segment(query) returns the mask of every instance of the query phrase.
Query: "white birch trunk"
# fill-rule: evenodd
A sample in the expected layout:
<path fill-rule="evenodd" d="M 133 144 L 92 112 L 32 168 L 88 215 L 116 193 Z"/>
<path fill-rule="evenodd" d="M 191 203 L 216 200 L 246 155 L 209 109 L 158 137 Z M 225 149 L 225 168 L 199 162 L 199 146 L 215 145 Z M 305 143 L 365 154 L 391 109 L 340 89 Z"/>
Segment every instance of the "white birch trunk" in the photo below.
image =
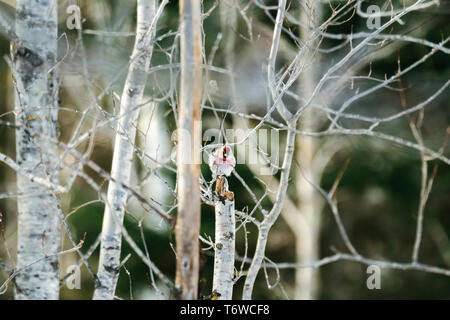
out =
<path fill-rule="evenodd" d="M 196 299 L 198 294 L 199 250 L 198 240 L 200 227 L 200 189 L 199 191 L 201 133 L 200 108 L 202 93 L 201 57 L 202 53 L 201 40 L 201 12 L 199 0 L 181 0 L 179 4 L 180 14 L 180 56 L 181 68 L 179 113 L 178 122 L 177 175 L 178 213 L 175 231 L 177 246 L 177 258 L 176 285 L 180 291 L 177 298 L 186 299 Z"/>
<path fill-rule="evenodd" d="M 43 178 L 58 186 L 58 149 L 56 144 L 51 141 L 57 140 L 58 94 L 58 86 L 55 70 L 48 72 L 56 64 L 57 52 L 57 0 L 34 1 L 30 0 L 17 0 L 15 28 L 18 40 L 12 47 L 13 71 L 16 86 L 15 101 L 16 123 L 19 127 L 16 131 L 16 161 L 24 170 L 37 177 Z M 60 201 L 57 193 L 23 175 L 17 174 L 17 192 L 25 194 L 43 194 L 39 196 L 21 197 L 18 202 L 18 225 L 17 268 L 21 269 L 46 255 L 50 257 L 28 267 L 16 276 L 15 299 L 49 299 L 54 300 L 59 298 L 59 271 L 57 254 L 60 250 Z"/>
<path fill-rule="evenodd" d="M 233 195 L 227 199 L 227 195 L 219 195 L 223 200 L 218 200 L 215 204 L 215 251 L 214 262 L 213 285 L 213 295 L 219 300 L 232 300 L 233 286 L 235 250 L 235 210 L 234 195 L 228 191 L 228 183 L 226 182 L 226 188 L 223 192 Z M 225 176 L 221 178 L 226 180 Z"/>
<path fill-rule="evenodd" d="M 234 280 L 235 238 L 235 225 L 234 194 L 233 196 L 233 202 L 225 198 L 224 202 L 218 200 L 215 205 L 215 251 L 213 281 L 213 297 L 219 300 L 232 300 Z M 235 55 L 234 51 L 235 45 L 237 19 L 236 6 L 236 0 L 222 0 L 220 4 L 221 31 L 223 35 L 224 42 L 225 62 L 226 68 L 233 73 L 235 62 Z M 230 77 L 230 102 L 235 109 L 237 102 L 236 85 L 234 77 Z M 234 124 L 241 119 L 233 115 L 232 118 Z M 228 183 L 226 182 L 227 187 L 225 192 L 229 192 L 228 187 Z M 226 177 L 221 177 L 226 180 Z"/>
<path fill-rule="evenodd" d="M 102 237 L 99 263 L 98 278 L 99 282 L 94 293 L 94 300 L 108 300 L 113 299 L 119 274 L 120 257 L 121 249 L 122 226 L 124 217 L 124 211 L 127 199 L 127 193 L 121 184 L 129 184 L 133 159 L 133 146 L 135 141 L 137 120 L 139 112 L 138 107 L 142 102 L 147 76 L 146 72 L 149 68 L 152 52 L 151 42 L 154 38 L 155 32 L 155 24 L 150 31 L 151 24 L 156 13 L 156 0 L 138 0 L 137 11 L 137 33 L 127 77 L 121 98 L 120 113 L 120 120 L 117 124 L 111 175 L 113 181 L 109 182 L 107 197 L 108 202 L 105 207 L 102 229 Z"/>
<path fill-rule="evenodd" d="M 319 182 L 312 168 L 312 155 L 315 151 L 317 147 L 313 137 L 299 136 L 297 143 L 297 159 L 303 171 L 297 175 L 296 181 L 298 200 L 297 215 L 302 215 L 296 219 L 301 219 L 303 223 L 298 223 L 297 228 L 293 225 L 296 245 L 296 258 L 297 262 L 307 264 L 318 260 L 319 254 L 320 223 L 321 219 L 321 213 L 323 206 L 323 201 L 320 196 L 311 184 Z M 317 298 L 318 283 L 318 270 L 314 268 L 296 268 L 295 285 L 295 298 L 301 300 L 308 300 Z M 305 128 L 300 129 L 305 131 Z"/>
<path fill-rule="evenodd" d="M 317 148 L 316 138 L 312 137 L 304 136 L 299 136 L 297 140 L 296 157 L 301 169 L 296 176 L 296 181 L 298 205 L 298 209 L 297 213 L 303 217 L 297 217 L 305 223 L 298 223 L 296 228 L 293 226 L 296 239 L 296 255 L 298 263 L 310 263 L 317 260 L 319 256 L 320 217 L 324 202 L 311 183 L 319 183 L 320 174 L 316 174 L 313 161 Z M 311 57 L 311 65 L 304 69 L 299 78 L 299 93 L 307 100 L 311 96 L 317 83 L 315 70 L 318 69 L 317 57 L 313 58 L 312 56 L 318 54 L 314 52 L 318 42 L 312 38 L 320 15 L 320 3 L 312 0 L 308 0 L 301 10 L 300 19 L 304 24 L 301 28 L 301 38 L 309 47 L 307 57 Z M 297 268 L 296 274 L 295 299 L 307 300 L 316 298 L 318 287 L 318 273 L 316 269 L 312 268 Z M 314 118 L 313 108 L 305 109 L 298 129 L 306 131 L 315 131 L 319 120 Z"/>

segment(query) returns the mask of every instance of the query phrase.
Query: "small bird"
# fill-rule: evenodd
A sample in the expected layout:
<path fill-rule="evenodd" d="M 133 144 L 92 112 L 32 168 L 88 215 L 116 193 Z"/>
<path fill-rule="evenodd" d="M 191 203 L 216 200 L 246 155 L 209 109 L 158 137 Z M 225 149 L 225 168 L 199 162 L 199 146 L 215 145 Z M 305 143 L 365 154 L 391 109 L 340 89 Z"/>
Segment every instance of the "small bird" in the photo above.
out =
<path fill-rule="evenodd" d="M 234 193 L 229 191 L 228 182 L 225 177 L 221 175 L 216 178 L 216 183 L 215 192 L 221 202 L 225 205 L 225 200 L 233 201 L 234 199 Z"/>
<path fill-rule="evenodd" d="M 219 176 L 230 176 L 236 164 L 236 160 L 230 147 L 228 146 L 218 147 L 210 156 L 209 159 L 209 165 L 212 173 L 213 179 L 217 178 Z"/>

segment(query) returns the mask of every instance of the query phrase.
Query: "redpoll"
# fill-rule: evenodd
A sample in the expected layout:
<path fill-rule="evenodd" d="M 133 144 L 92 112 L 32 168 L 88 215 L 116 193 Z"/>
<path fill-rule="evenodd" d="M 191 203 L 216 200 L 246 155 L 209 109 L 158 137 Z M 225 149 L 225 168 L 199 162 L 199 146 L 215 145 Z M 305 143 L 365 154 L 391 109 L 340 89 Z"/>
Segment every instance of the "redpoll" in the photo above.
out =
<path fill-rule="evenodd" d="M 209 159 L 209 165 L 212 173 L 213 179 L 219 176 L 230 176 L 236 164 L 236 161 L 231 149 L 229 146 L 218 147 L 210 156 Z"/>

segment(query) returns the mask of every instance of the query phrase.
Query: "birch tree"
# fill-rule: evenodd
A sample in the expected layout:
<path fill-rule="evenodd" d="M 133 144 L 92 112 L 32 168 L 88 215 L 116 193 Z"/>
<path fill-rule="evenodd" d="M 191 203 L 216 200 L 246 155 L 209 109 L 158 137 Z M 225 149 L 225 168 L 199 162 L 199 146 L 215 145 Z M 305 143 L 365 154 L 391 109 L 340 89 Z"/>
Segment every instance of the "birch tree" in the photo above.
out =
<path fill-rule="evenodd" d="M 47 0 L 38 2 L 27 0 L 19 0 L 16 5 L 15 31 L 18 39 L 12 46 L 12 64 L 15 86 L 16 142 L 17 162 L 25 172 L 44 179 L 58 185 L 58 148 L 53 139 L 57 138 L 58 124 L 58 81 L 55 67 L 57 56 L 57 1 Z M 25 176 L 17 174 L 17 192 L 31 195 L 18 200 L 18 223 L 17 268 L 22 269 L 26 267 L 25 271 L 16 276 L 15 299 L 59 299 L 59 282 L 58 253 L 60 249 L 60 196 L 57 192 L 46 187 Z M 49 257 L 35 264 L 35 261 L 45 256 Z"/>
<path fill-rule="evenodd" d="M 16 162 L 7 139 L 1 141 L 0 163 L 11 174 L 17 175 L 17 187 L 6 178 L 0 185 L 1 278 L 0 293 L 9 299 L 13 287 L 17 299 L 57 299 L 60 288 L 76 275 L 83 292 L 60 291 L 61 298 L 78 296 L 100 299 L 220 299 L 285 298 L 310 299 L 337 295 L 332 283 L 319 287 L 320 277 L 327 280 L 336 274 L 353 277 L 344 285 L 360 287 L 366 273 L 358 280 L 351 266 L 379 266 L 382 270 L 415 271 L 414 275 L 449 279 L 448 267 L 424 263 L 436 252 L 446 252 L 445 222 L 440 229 L 434 204 L 445 205 L 444 197 L 434 193 L 434 181 L 440 179 L 437 168 L 450 165 L 446 140 L 450 132 L 442 115 L 450 83 L 446 74 L 429 66 L 450 54 L 448 34 L 433 39 L 434 19 L 425 27 L 420 20 L 425 12 L 436 8 L 437 0 L 377 1 L 379 11 L 368 12 L 368 2 L 356 0 L 344 1 L 207 1 L 185 0 L 178 2 L 137 0 L 137 25 L 134 33 L 135 4 L 91 0 L 69 12 L 84 13 L 77 29 L 61 30 L 57 39 L 55 0 L 36 3 L 18 0 L 16 25 L 13 29 L 10 15 L 0 21 L 0 36 L 12 40 L 10 64 L 14 83 L 16 124 L 8 121 L 9 110 L 0 111 L 0 129 L 17 132 Z M 408 178 L 420 182 L 410 187 L 411 206 L 399 207 L 400 199 L 380 200 L 402 211 L 401 253 L 410 250 L 410 262 L 383 243 L 358 227 L 362 219 L 372 226 L 382 222 L 383 231 L 395 230 L 394 217 L 370 216 L 360 208 L 378 211 L 374 197 L 351 191 L 346 177 L 361 178 L 346 158 L 359 153 L 355 140 L 364 145 L 364 153 L 376 156 L 381 153 L 407 160 L 411 167 Z M 217 158 L 229 160 L 234 148 L 233 165 L 221 176 L 214 165 L 201 165 L 215 148 Z M 14 247 L 14 203 L 18 205 L 18 242 L 17 263 L 11 253 Z M 366 169 L 373 161 L 367 158 L 357 164 Z M 424 70 L 441 77 L 430 82 Z M 355 294 L 339 287 L 339 297 Z M 433 236 L 428 237 L 427 226 L 434 222 Z M 355 187 L 372 186 L 368 181 L 358 181 Z M 131 57 L 128 51 L 130 38 L 135 40 Z M 11 8 L 0 5 L 0 18 Z M 212 142 L 210 131 L 218 132 L 218 139 Z M 73 219 L 84 211 L 88 219 Z M 200 235 L 200 220 L 208 222 Z M 105 170 L 112 156 L 112 171 Z M 60 12 L 67 12 L 64 3 L 59 4 Z M 57 110 L 62 131 L 58 135 Z M 435 237 L 436 249 L 428 244 Z M 98 264 L 98 274 L 89 264 Z M 407 43 L 408 52 L 398 50 Z M 94 252 L 100 247 L 98 262 Z M 389 179 L 402 180 L 390 173 Z M 58 85 L 62 92 L 59 106 Z M 67 249 L 66 235 L 72 246 Z M 104 142 L 114 140 L 114 147 Z"/>
<path fill-rule="evenodd" d="M 120 269 L 122 227 L 127 199 L 127 191 L 122 184 L 129 184 L 133 160 L 133 149 L 136 133 L 136 128 L 139 111 L 138 107 L 142 104 L 148 69 L 150 64 L 152 53 L 152 42 L 155 36 L 156 24 L 156 0 L 137 0 L 137 19 L 136 40 L 130 60 L 128 75 L 123 90 L 120 107 L 120 113 L 121 117 L 117 124 L 113 159 L 111 173 L 111 180 L 109 184 L 102 229 L 102 237 L 98 276 L 99 283 L 94 294 L 94 299 L 113 300 Z"/>
<path fill-rule="evenodd" d="M 319 256 L 319 240 L 321 213 L 324 204 L 323 200 L 313 187 L 313 183 L 317 185 L 320 181 L 321 172 L 315 169 L 319 161 L 314 161 L 314 156 L 318 150 L 317 141 L 313 138 L 305 136 L 299 136 L 296 147 L 296 157 L 300 168 L 296 175 L 297 200 L 298 204 L 296 213 L 290 213 L 296 216 L 297 223 L 289 221 L 290 225 L 299 226 L 292 228 L 296 238 L 296 251 L 298 264 L 317 260 Z M 305 67 L 299 78 L 299 94 L 306 99 L 312 95 L 317 79 L 317 70 L 320 66 L 317 50 L 319 39 L 314 33 L 321 18 L 321 4 L 316 1 L 305 1 L 300 9 L 300 19 L 303 23 L 300 29 L 300 36 L 303 41 L 304 45 L 308 47 L 309 66 Z M 317 271 L 313 269 L 300 269 L 296 269 L 296 299 L 315 299 L 318 288 L 318 280 Z M 319 120 L 310 107 L 304 114 L 299 126 L 299 130 L 310 132 L 318 129 Z M 332 147 L 328 146 L 330 150 L 332 155 Z M 301 217 L 296 215 L 301 213 Z"/>
<path fill-rule="evenodd" d="M 215 247 L 213 281 L 213 295 L 219 300 L 232 300 L 234 280 L 235 246 L 235 213 L 234 194 L 228 190 L 228 182 L 224 176 L 220 176 L 216 182 L 224 186 L 216 189 L 219 190 L 218 199 L 215 204 Z"/>

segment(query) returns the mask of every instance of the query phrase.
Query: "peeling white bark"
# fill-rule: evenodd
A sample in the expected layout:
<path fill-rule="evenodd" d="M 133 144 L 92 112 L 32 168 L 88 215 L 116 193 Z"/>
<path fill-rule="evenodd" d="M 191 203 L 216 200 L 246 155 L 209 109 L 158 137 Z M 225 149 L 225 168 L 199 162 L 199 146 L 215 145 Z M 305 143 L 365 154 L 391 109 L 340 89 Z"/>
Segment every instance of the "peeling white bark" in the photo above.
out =
<path fill-rule="evenodd" d="M 34 1 L 30 0 L 16 0 L 16 18 L 15 27 L 17 39 L 12 48 L 13 61 L 12 65 L 16 88 L 15 92 L 16 132 L 16 162 L 25 172 L 43 179 L 54 185 L 58 185 L 58 146 L 49 140 L 56 141 L 57 133 L 58 101 L 58 85 L 54 69 L 49 72 L 56 62 L 57 48 L 57 0 Z M 18 230 L 17 269 L 28 267 L 16 276 L 15 299 L 59 299 L 59 282 L 58 253 L 60 249 L 60 201 L 58 193 L 22 174 L 17 174 L 17 191 L 22 194 L 41 194 L 37 196 L 21 197 L 18 203 Z M 41 258 L 39 262 L 31 264 Z"/>
<path fill-rule="evenodd" d="M 217 297 L 218 300 L 232 300 L 233 287 L 235 247 L 235 210 L 234 195 L 228 191 L 228 183 L 225 182 L 226 187 L 223 192 L 233 196 L 219 195 L 223 200 L 218 200 L 215 204 L 215 249 L 213 283 L 213 296 Z M 221 178 L 226 180 L 225 176 Z"/>
<path fill-rule="evenodd" d="M 122 225 L 124 217 L 124 211 L 127 199 L 127 192 L 122 184 L 129 184 L 133 159 L 133 146 L 135 141 L 137 120 L 139 112 L 137 106 L 141 105 L 147 77 L 147 71 L 149 67 L 152 53 L 152 47 L 151 43 L 154 38 L 156 27 L 153 21 L 156 15 L 156 0 L 138 0 L 137 11 L 137 33 L 127 77 L 121 98 L 120 113 L 120 121 L 117 125 L 111 174 L 113 181 L 109 182 L 107 198 L 108 203 L 105 207 L 102 229 L 102 237 L 100 254 L 97 286 L 94 293 L 94 300 L 109 300 L 114 298 L 114 294 L 119 274 L 120 257 L 121 249 Z"/>

